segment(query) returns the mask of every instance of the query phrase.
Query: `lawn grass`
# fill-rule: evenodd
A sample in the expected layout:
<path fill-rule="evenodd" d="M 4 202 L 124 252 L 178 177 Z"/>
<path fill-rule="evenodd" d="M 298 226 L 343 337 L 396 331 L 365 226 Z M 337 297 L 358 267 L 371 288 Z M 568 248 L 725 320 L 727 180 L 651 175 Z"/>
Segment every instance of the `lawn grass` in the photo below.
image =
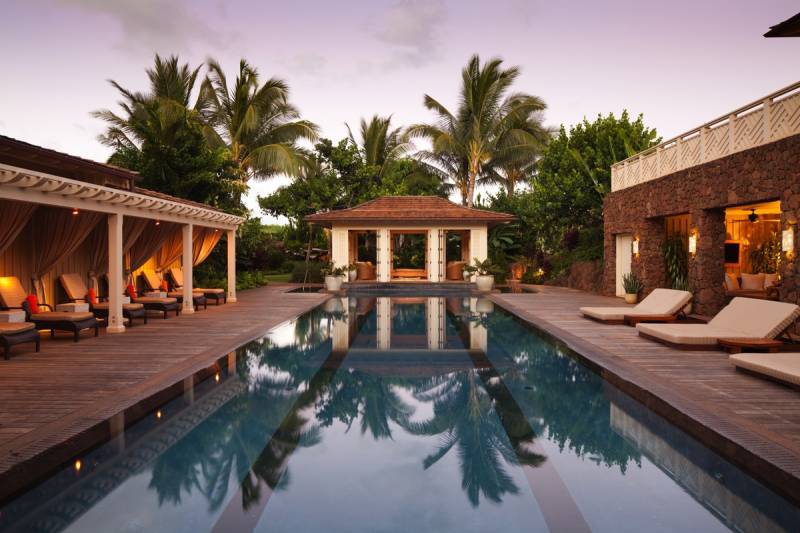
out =
<path fill-rule="evenodd" d="M 267 274 L 266 279 L 271 282 L 289 282 L 291 277 L 291 273 L 276 273 L 274 274 Z"/>

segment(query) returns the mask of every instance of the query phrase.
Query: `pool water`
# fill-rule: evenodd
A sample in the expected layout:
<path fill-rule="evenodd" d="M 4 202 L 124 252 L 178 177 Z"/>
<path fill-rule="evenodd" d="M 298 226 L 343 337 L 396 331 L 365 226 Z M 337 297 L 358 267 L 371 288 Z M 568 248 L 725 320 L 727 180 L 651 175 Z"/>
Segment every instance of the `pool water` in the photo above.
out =
<path fill-rule="evenodd" d="M 323 306 L 277 328 L 221 360 L 210 376 L 91 452 L 42 483 L 0 508 L 0 529 L 12 531 L 282 532 L 519 531 L 651 531 L 795 531 L 800 523 L 800 510 L 601 379 L 561 348 L 487 300 L 467 297 L 330 298 Z"/>

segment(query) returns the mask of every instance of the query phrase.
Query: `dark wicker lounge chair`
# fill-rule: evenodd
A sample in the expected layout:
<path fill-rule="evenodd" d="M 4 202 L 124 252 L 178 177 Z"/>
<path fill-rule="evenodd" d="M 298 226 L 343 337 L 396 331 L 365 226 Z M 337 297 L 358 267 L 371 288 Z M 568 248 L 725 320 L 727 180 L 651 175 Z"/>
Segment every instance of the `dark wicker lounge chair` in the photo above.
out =
<path fill-rule="evenodd" d="M 227 303 L 227 295 L 225 289 L 215 288 L 201 288 L 193 287 L 193 291 L 203 293 L 206 299 L 214 300 L 215 305 L 219 305 L 220 301 L 223 303 Z M 169 274 L 172 279 L 174 287 L 177 289 L 183 288 L 184 278 L 182 269 L 178 267 L 169 268 Z"/>
<path fill-rule="evenodd" d="M 161 283 L 156 273 L 151 270 L 145 269 L 141 273 L 141 278 L 144 284 L 149 290 L 158 291 L 162 291 Z M 202 308 L 207 309 L 207 300 L 202 292 L 198 291 L 193 291 L 192 295 L 193 301 L 193 307 L 196 309 Z M 178 303 L 182 305 L 183 299 L 183 290 L 173 290 L 171 291 L 167 291 L 167 297 L 177 299 Z"/>
<path fill-rule="evenodd" d="M 99 301 L 95 303 L 90 302 L 88 298 L 88 289 L 80 275 L 75 273 L 65 273 L 58 278 L 70 302 L 77 303 L 88 303 L 91 311 L 97 318 L 107 319 L 109 315 L 109 303 L 106 301 Z M 129 303 L 122 306 L 123 316 L 128 319 L 129 328 L 134 326 L 134 319 L 142 318 L 145 325 L 147 323 L 147 313 L 143 304 L 139 303 Z"/>
<path fill-rule="evenodd" d="M 0 323 L 0 343 L 3 347 L 3 356 L 7 361 L 10 357 L 10 350 L 12 346 L 23 343 L 34 342 L 36 352 L 40 352 L 40 336 L 39 331 L 35 328 L 35 324 L 30 322 L 18 322 L 14 323 Z"/>

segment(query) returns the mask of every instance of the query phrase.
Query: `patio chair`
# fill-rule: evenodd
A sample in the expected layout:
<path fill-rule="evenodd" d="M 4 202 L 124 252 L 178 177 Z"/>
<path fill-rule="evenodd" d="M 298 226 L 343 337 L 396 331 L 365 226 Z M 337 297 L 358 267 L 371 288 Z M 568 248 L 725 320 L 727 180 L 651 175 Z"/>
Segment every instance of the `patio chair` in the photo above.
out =
<path fill-rule="evenodd" d="M 177 317 L 180 313 L 180 305 L 176 297 L 164 297 L 152 295 L 147 295 L 139 296 L 134 285 L 130 284 L 127 289 L 128 295 L 133 303 L 138 303 L 144 305 L 146 311 L 154 311 L 163 313 L 163 318 L 167 320 L 169 311 L 174 311 Z M 142 278 L 146 280 L 146 275 L 143 271 Z M 145 285 L 150 285 L 146 281 Z"/>
<path fill-rule="evenodd" d="M 0 343 L 3 347 L 3 356 L 5 360 L 10 359 L 10 350 L 12 346 L 23 343 L 34 342 L 36 352 L 40 352 L 40 338 L 39 331 L 35 328 L 35 324 L 31 322 L 4 322 L 0 324 Z"/>
<path fill-rule="evenodd" d="M 26 322 L 32 322 L 37 330 L 51 330 L 51 337 L 55 335 L 55 331 L 65 331 L 73 333 L 74 341 L 78 343 L 80 332 L 85 329 L 94 329 L 96 337 L 99 333 L 99 325 L 92 312 L 71 312 L 53 311 L 51 306 L 42 303 L 37 306 L 49 309 L 49 311 L 32 313 L 31 305 L 27 299 L 27 294 L 18 278 L 12 276 L 1 279 L 0 288 L 0 303 L 3 307 L 11 309 L 20 308 L 26 312 Z"/>
<path fill-rule="evenodd" d="M 97 318 L 108 319 L 110 304 L 106 301 L 90 302 L 88 296 L 89 291 L 80 275 L 76 273 L 66 273 L 59 276 L 59 281 L 68 299 L 74 303 L 88 303 L 91 311 Z M 143 304 L 139 303 L 124 303 L 122 307 L 123 316 L 128 319 L 128 326 L 133 327 L 134 323 L 134 319 L 139 318 L 143 319 L 144 324 L 147 324 L 147 314 Z"/>
<path fill-rule="evenodd" d="M 640 336 L 680 349 L 699 350 L 717 349 L 720 339 L 775 339 L 788 330 L 800 315 L 800 307 L 794 304 L 757 299 L 737 297 L 706 324 L 637 324 L 637 329 Z"/>
<path fill-rule="evenodd" d="M 800 353 L 743 353 L 731 355 L 728 359 L 738 370 L 800 389 Z"/>
<path fill-rule="evenodd" d="M 654 290 L 635 307 L 581 307 L 580 312 L 587 318 L 608 324 L 628 324 L 634 326 L 638 323 L 645 322 L 674 322 L 692 298 L 692 293 L 685 291 L 660 288 Z"/>
<path fill-rule="evenodd" d="M 446 268 L 446 279 L 450 281 L 464 281 L 464 270 L 467 263 L 464 261 L 452 261 L 447 263 Z"/>
<path fill-rule="evenodd" d="M 157 291 L 162 291 L 162 282 L 154 271 L 147 269 L 142 269 L 141 278 L 148 290 Z M 192 296 L 194 309 L 202 308 L 207 309 L 207 300 L 205 297 L 204 293 L 198 290 L 193 290 Z M 183 301 L 183 292 L 179 290 L 167 290 L 167 297 L 176 299 L 180 305 Z"/>
<path fill-rule="evenodd" d="M 215 305 L 219 305 L 220 299 L 223 303 L 227 303 L 227 295 L 225 289 L 215 288 L 201 288 L 193 287 L 193 291 L 200 292 L 208 299 L 214 300 Z M 183 273 L 181 267 L 171 267 L 168 272 L 176 289 L 183 287 L 184 279 Z"/>

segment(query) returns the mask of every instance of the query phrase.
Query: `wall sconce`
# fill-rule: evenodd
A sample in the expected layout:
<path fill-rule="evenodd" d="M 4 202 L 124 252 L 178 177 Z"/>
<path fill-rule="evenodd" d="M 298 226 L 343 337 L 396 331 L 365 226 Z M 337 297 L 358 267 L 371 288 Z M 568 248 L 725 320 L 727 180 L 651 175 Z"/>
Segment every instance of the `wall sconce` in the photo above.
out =
<path fill-rule="evenodd" d="M 72 213 L 73 216 L 75 216 L 79 214 L 79 210 L 77 208 L 73 208 Z"/>
<path fill-rule="evenodd" d="M 688 251 L 690 255 L 694 256 L 697 252 L 697 242 L 698 238 L 697 234 L 694 230 L 688 237 Z"/>
<path fill-rule="evenodd" d="M 639 247 L 640 239 L 637 237 L 632 240 L 632 253 L 635 257 L 639 257 L 639 252 L 640 254 Z"/>
<path fill-rule="evenodd" d="M 794 254 L 794 232 L 792 226 L 782 231 L 782 251 L 786 254 L 787 258 L 791 258 Z"/>

